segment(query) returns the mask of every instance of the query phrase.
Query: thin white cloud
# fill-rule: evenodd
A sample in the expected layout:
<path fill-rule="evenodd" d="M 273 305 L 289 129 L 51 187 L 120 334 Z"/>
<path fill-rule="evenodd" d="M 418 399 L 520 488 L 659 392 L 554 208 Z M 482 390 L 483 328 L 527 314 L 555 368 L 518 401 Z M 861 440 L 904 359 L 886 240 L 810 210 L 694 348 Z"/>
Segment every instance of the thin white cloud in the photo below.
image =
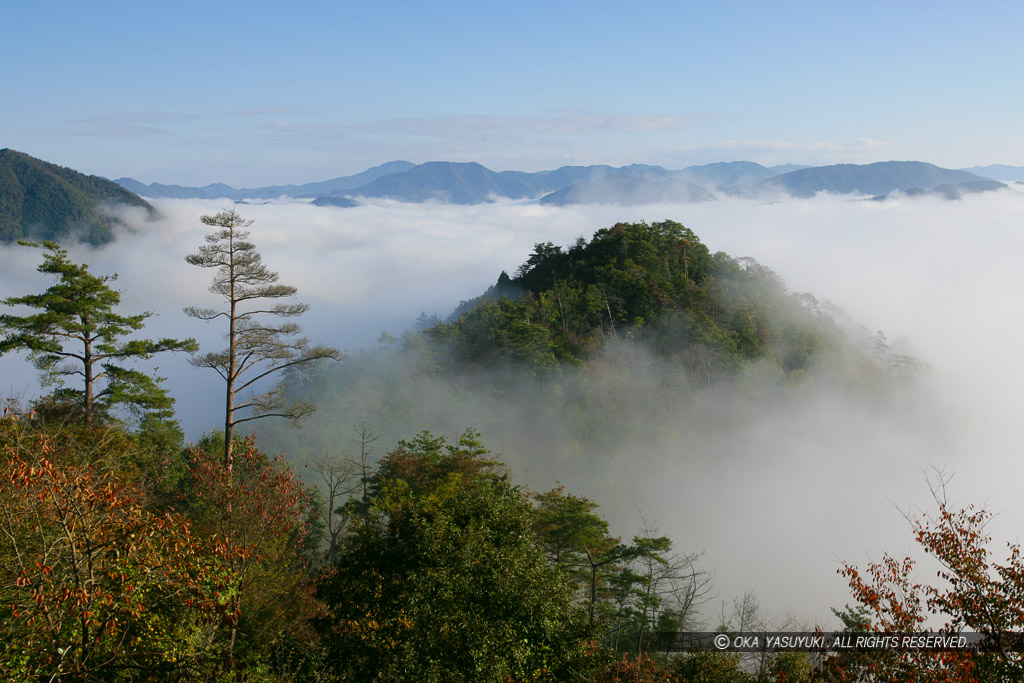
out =
<path fill-rule="evenodd" d="M 340 131 L 351 130 L 353 126 L 346 124 L 297 122 L 279 119 L 262 124 L 264 128 L 288 131 L 297 131 L 301 132 L 310 131 Z"/>
<path fill-rule="evenodd" d="M 173 124 L 187 123 L 195 119 L 195 115 L 172 112 L 149 112 L 118 112 L 69 121 L 72 133 L 78 135 L 109 137 L 138 137 L 170 135 L 174 133 Z"/>
<path fill-rule="evenodd" d="M 309 112 L 283 107 L 267 107 L 265 108 L 237 109 L 228 112 L 229 115 L 238 116 L 292 115 L 309 115 Z"/>
<path fill-rule="evenodd" d="M 312 150 L 333 155 L 358 156 L 378 159 L 411 158 L 427 160 L 476 161 L 495 170 L 506 170 L 511 163 L 521 170 L 552 169 L 568 154 L 581 163 L 612 163 L 613 159 L 628 158 L 634 162 L 638 141 L 651 133 L 664 133 L 691 128 L 714 116 L 710 113 L 696 112 L 676 115 L 574 113 L 546 116 L 462 116 L 427 118 L 398 118 L 358 123 L 345 123 L 322 120 L 300 120 L 285 116 L 261 123 L 267 142 L 279 146 Z M 596 142 L 597 138 L 617 141 L 633 150 L 634 154 L 612 153 Z"/>
<path fill-rule="evenodd" d="M 361 130 L 380 133 L 401 132 L 414 135 L 438 137 L 477 135 L 571 135 L 674 130 L 690 127 L 708 118 L 707 113 L 692 113 L 683 115 L 630 114 L 607 115 L 603 114 L 583 114 L 577 115 L 521 117 L 497 116 L 462 116 L 439 118 L 398 118 L 362 125 Z"/>
<path fill-rule="evenodd" d="M 705 144 L 689 148 L 695 150 L 765 150 L 791 152 L 846 152 L 883 149 L 890 145 L 887 141 L 863 137 L 854 140 L 836 142 L 828 141 L 797 142 L 778 140 L 758 140 L 754 141 L 740 140 L 724 140 Z"/>
<path fill-rule="evenodd" d="M 690 127 L 708 119 L 712 115 L 705 113 L 692 113 L 683 115 L 628 114 L 609 115 L 603 114 L 587 114 L 531 117 L 487 116 L 463 116 L 432 118 L 398 118 L 355 124 L 299 122 L 281 119 L 267 124 L 268 128 L 299 133 L 335 131 L 341 133 L 386 135 L 395 134 L 439 138 L 460 138 L 486 136 L 571 135 L 608 134 L 631 132 L 676 130 Z"/>
<path fill-rule="evenodd" d="M 755 140 L 727 139 L 666 149 L 652 155 L 651 163 L 658 163 L 672 168 L 689 165 L 725 161 L 747 160 L 769 165 L 784 163 L 792 163 L 816 166 L 843 163 L 870 163 L 901 154 L 899 146 L 885 140 L 867 137 L 848 140 L 822 140 L 800 141 L 777 139 L 759 139 Z"/>

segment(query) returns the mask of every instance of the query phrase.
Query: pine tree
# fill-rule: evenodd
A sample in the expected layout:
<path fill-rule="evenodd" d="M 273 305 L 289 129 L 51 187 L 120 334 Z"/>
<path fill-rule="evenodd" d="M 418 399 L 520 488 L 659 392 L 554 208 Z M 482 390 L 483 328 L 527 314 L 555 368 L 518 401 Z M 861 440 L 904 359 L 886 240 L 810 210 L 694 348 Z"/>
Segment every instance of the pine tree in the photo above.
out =
<path fill-rule="evenodd" d="M 233 431 L 238 424 L 266 417 L 277 416 L 298 420 L 314 411 L 313 405 L 297 401 L 288 402 L 280 384 L 251 397 L 239 398 L 239 394 L 283 369 L 325 358 L 340 360 L 339 350 L 320 345 L 312 346 L 307 338 L 299 337 L 300 327 L 291 321 L 274 324 L 265 322 L 265 317 L 295 318 L 308 311 L 308 304 L 282 302 L 267 304 L 263 301 L 293 298 L 297 288 L 278 283 L 278 274 L 267 269 L 244 229 L 252 224 L 253 220 L 241 218 L 232 207 L 212 216 L 201 216 L 201 222 L 218 230 L 205 237 L 207 244 L 200 247 L 198 252 L 185 257 L 188 263 L 205 268 L 218 268 L 209 290 L 223 299 L 226 309 L 188 307 L 184 309 L 187 315 L 206 321 L 222 318 L 227 320 L 228 348 L 193 358 L 193 365 L 214 369 L 226 382 L 224 442 L 224 461 L 230 472 L 233 458 Z"/>
<path fill-rule="evenodd" d="M 4 298 L 2 303 L 8 306 L 26 306 L 40 311 L 29 316 L 0 315 L 0 330 L 5 335 L 0 341 L 0 354 L 15 350 L 28 350 L 35 366 L 43 372 L 48 383 L 63 385 L 63 377 L 76 376 L 81 377 L 82 389 L 59 389 L 55 395 L 59 402 L 77 404 L 84 422 L 91 423 L 97 414 L 121 403 L 143 410 L 167 408 L 170 401 L 152 378 L 119 365 L 122 361 L 148 358 L 157 353 L 167 351 L 195 352 L 199 347 L 194 339 L 122 340 L 129 334 L 142 328 L 150 312 L 127 316 L 113 312 L 120 302 L 120 293 L 107 285 L 118 276 L 98 276 L 88 272 L 88 265 L 71 263 L 67 251 L 52 242 L 20 242 L 26 246 L 48 249 L 37 271 L 58 277 L 58 282 L 41 294 Z M 99 380 L 106 380 L 106 389 L 97 392 Z"/>

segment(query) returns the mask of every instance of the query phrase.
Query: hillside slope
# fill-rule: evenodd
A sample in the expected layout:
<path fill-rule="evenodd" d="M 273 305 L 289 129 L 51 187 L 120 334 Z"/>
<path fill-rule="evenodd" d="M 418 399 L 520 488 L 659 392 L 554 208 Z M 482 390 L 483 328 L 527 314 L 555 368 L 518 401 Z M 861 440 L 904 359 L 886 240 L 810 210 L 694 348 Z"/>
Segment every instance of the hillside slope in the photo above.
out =
<path fill-rule="evenodd" d="M 113 239 L 112 229 L 121 222 L 109 212 L 110 208 L 119 205 L 140 207 L 152 212 L 152 207 L 141 198 L 112 181 L 96 176 L 85 175 L 72 169 L 58 166 L 10 149 L 1 149 L 0 154 L 0 241 L 9 242 L 21 239 L 38 239 L 60 241 L 72 237 L 91 244 L 102 244 Z"/>

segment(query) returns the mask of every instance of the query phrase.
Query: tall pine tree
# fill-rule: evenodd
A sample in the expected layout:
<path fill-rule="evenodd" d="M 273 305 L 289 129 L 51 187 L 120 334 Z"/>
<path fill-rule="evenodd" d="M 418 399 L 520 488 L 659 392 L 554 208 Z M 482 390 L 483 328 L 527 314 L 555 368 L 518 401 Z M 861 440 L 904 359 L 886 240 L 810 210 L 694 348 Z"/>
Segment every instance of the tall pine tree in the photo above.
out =
<path fill-rule="evenodd" d="M 301 303 L 265 302 L 295 297 L 296 288 L 278 283 L 278 274 L 267 269 L 245 229 L 253 220 L 243 218 L 232 208 L 211 216 L 201 216 L 201 222 L 217 229 L 205 238 L 207 243 L 186 258 L 187 263 L 201 267 L 217 269 L 210 291 L 222 298 L 225 307 L 221 309 L 190 307 L 184 309 L 187 315 L 203 320 L 226 319 L 228 348 L 194 357 L 193 365 L 214 369 L 226 383 L 224 461 L 230 472 L 233 459 L 233 432 L 238 424 L 270 416 L 300 419 L 313 411 L 313 405 L 301 402 L 288 402 L 280 384 L 256 394 L 239 399 L 240 392 L 257 387 L 263 379 L 286 368 L 325 358 L 340 360 L 339 350 L 320 345 L 312 346 L 307 338 L 298 336 L 302 329 L 295 323 L 288 321 L 275 324 L 267 321 L 265 317 L 294 318 L 306 312 L 310 306 Z"/>

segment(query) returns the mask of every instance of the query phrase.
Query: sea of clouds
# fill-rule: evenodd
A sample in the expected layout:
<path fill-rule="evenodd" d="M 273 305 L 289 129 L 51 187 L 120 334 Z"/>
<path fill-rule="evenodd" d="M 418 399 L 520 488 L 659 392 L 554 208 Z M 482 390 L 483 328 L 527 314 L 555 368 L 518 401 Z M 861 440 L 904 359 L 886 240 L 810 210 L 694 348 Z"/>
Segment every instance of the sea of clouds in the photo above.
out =
<path fill-rule="evenodd" d="M 685 424 L 658 443 L 635 451 L 618 443 L 618 466 L 561 471 L 523 462 L 524 484 L 549 489 L 557 477 L 570 491 L 597 499 L 620 535 L 636 533 L 640 513 L 654 520 L 684 551 L 703 551 L 702 566 L 714 572 L 719 601 L 752 591 L 770 614 L 792 613 L 809 623 L 837 626 L 827 609 L 850 601 L 844 581 L 835 572 L 843 560 L 863 565 L 887 552 L 899 555 L 913 550 L 912 536 L 900 510 L 934 510 L 923 472 L 934 466 L 954 475 L 948 489 L 955 504 L 979 503 L 999 513 L 989 529 L 998 542 L 1016 541 L 1024 518 L 1022 432 L 1024 365 L 1019 347 L 1024 331 L 1019 293 L 1024 292 L 1024 194 L 1008 190 L 951 201 L 931 198 L 892 199 L 882 202 L 827 196 L 771 202 L 724 200 L 687 205 L 543 207 L 530 202 L 501 202 L 471 206 L 377 202 L 346 210 L 285 202 L 237 206 L 238 213 L 255 220 L 249 232 L 267 264 L 313 308 L 301 321 L 308 337 L 347 351 L 371 346 L 382 330 L 398 337 L 423 312 L 446 317 L 460 301 L 479 295 L 504 270 L 512 273 L 540 241 L 566 245 L 620 221 L 673 219 L 692 229 L 712 250 L 753 257 L 778 273 L 790 289 L 833 302 L 866 328 L 884 331 L 891 345 L 924 361 L 931 368 L 917 393 L 879 411 L 837 395 L 824 396 L 811 408 L 766 414 L 713 445 L 702 462 L 674 457 L 696 427 Z M 196 337 L 207 351 L 223 343 L 219 327 L 185 317 L 183 306 L 218 306 L 208 289 L 212 273 L 186 264 L 184 256 L 197 250 L 209 229 L 198 218 L 225 208 L 226 201 L 156 200 L 159 219 L 146 222 L 138 212 L 125 214 L 135 229 L 100 249 L 72 245 L 71 256 L 98 274 L 117 273 L 123 312 L 154 311 L 146 336 Z M 178 413 L 190 440 L 217 427 L 222 388 L 213 372 L 194 369 L 183 356 L 155 360 L 178 402 Z M 42 291 L 50 282 L 35 271 L 41 254 L 23 246 L 0 247 L 0 293 L 6 297 Z M 20 353 L 0 358 L 0 394 L 30 398 L 38 392 L 36 375 Z M 717 603 L 706 609 L 712 623 L 719 612 Z"/>

